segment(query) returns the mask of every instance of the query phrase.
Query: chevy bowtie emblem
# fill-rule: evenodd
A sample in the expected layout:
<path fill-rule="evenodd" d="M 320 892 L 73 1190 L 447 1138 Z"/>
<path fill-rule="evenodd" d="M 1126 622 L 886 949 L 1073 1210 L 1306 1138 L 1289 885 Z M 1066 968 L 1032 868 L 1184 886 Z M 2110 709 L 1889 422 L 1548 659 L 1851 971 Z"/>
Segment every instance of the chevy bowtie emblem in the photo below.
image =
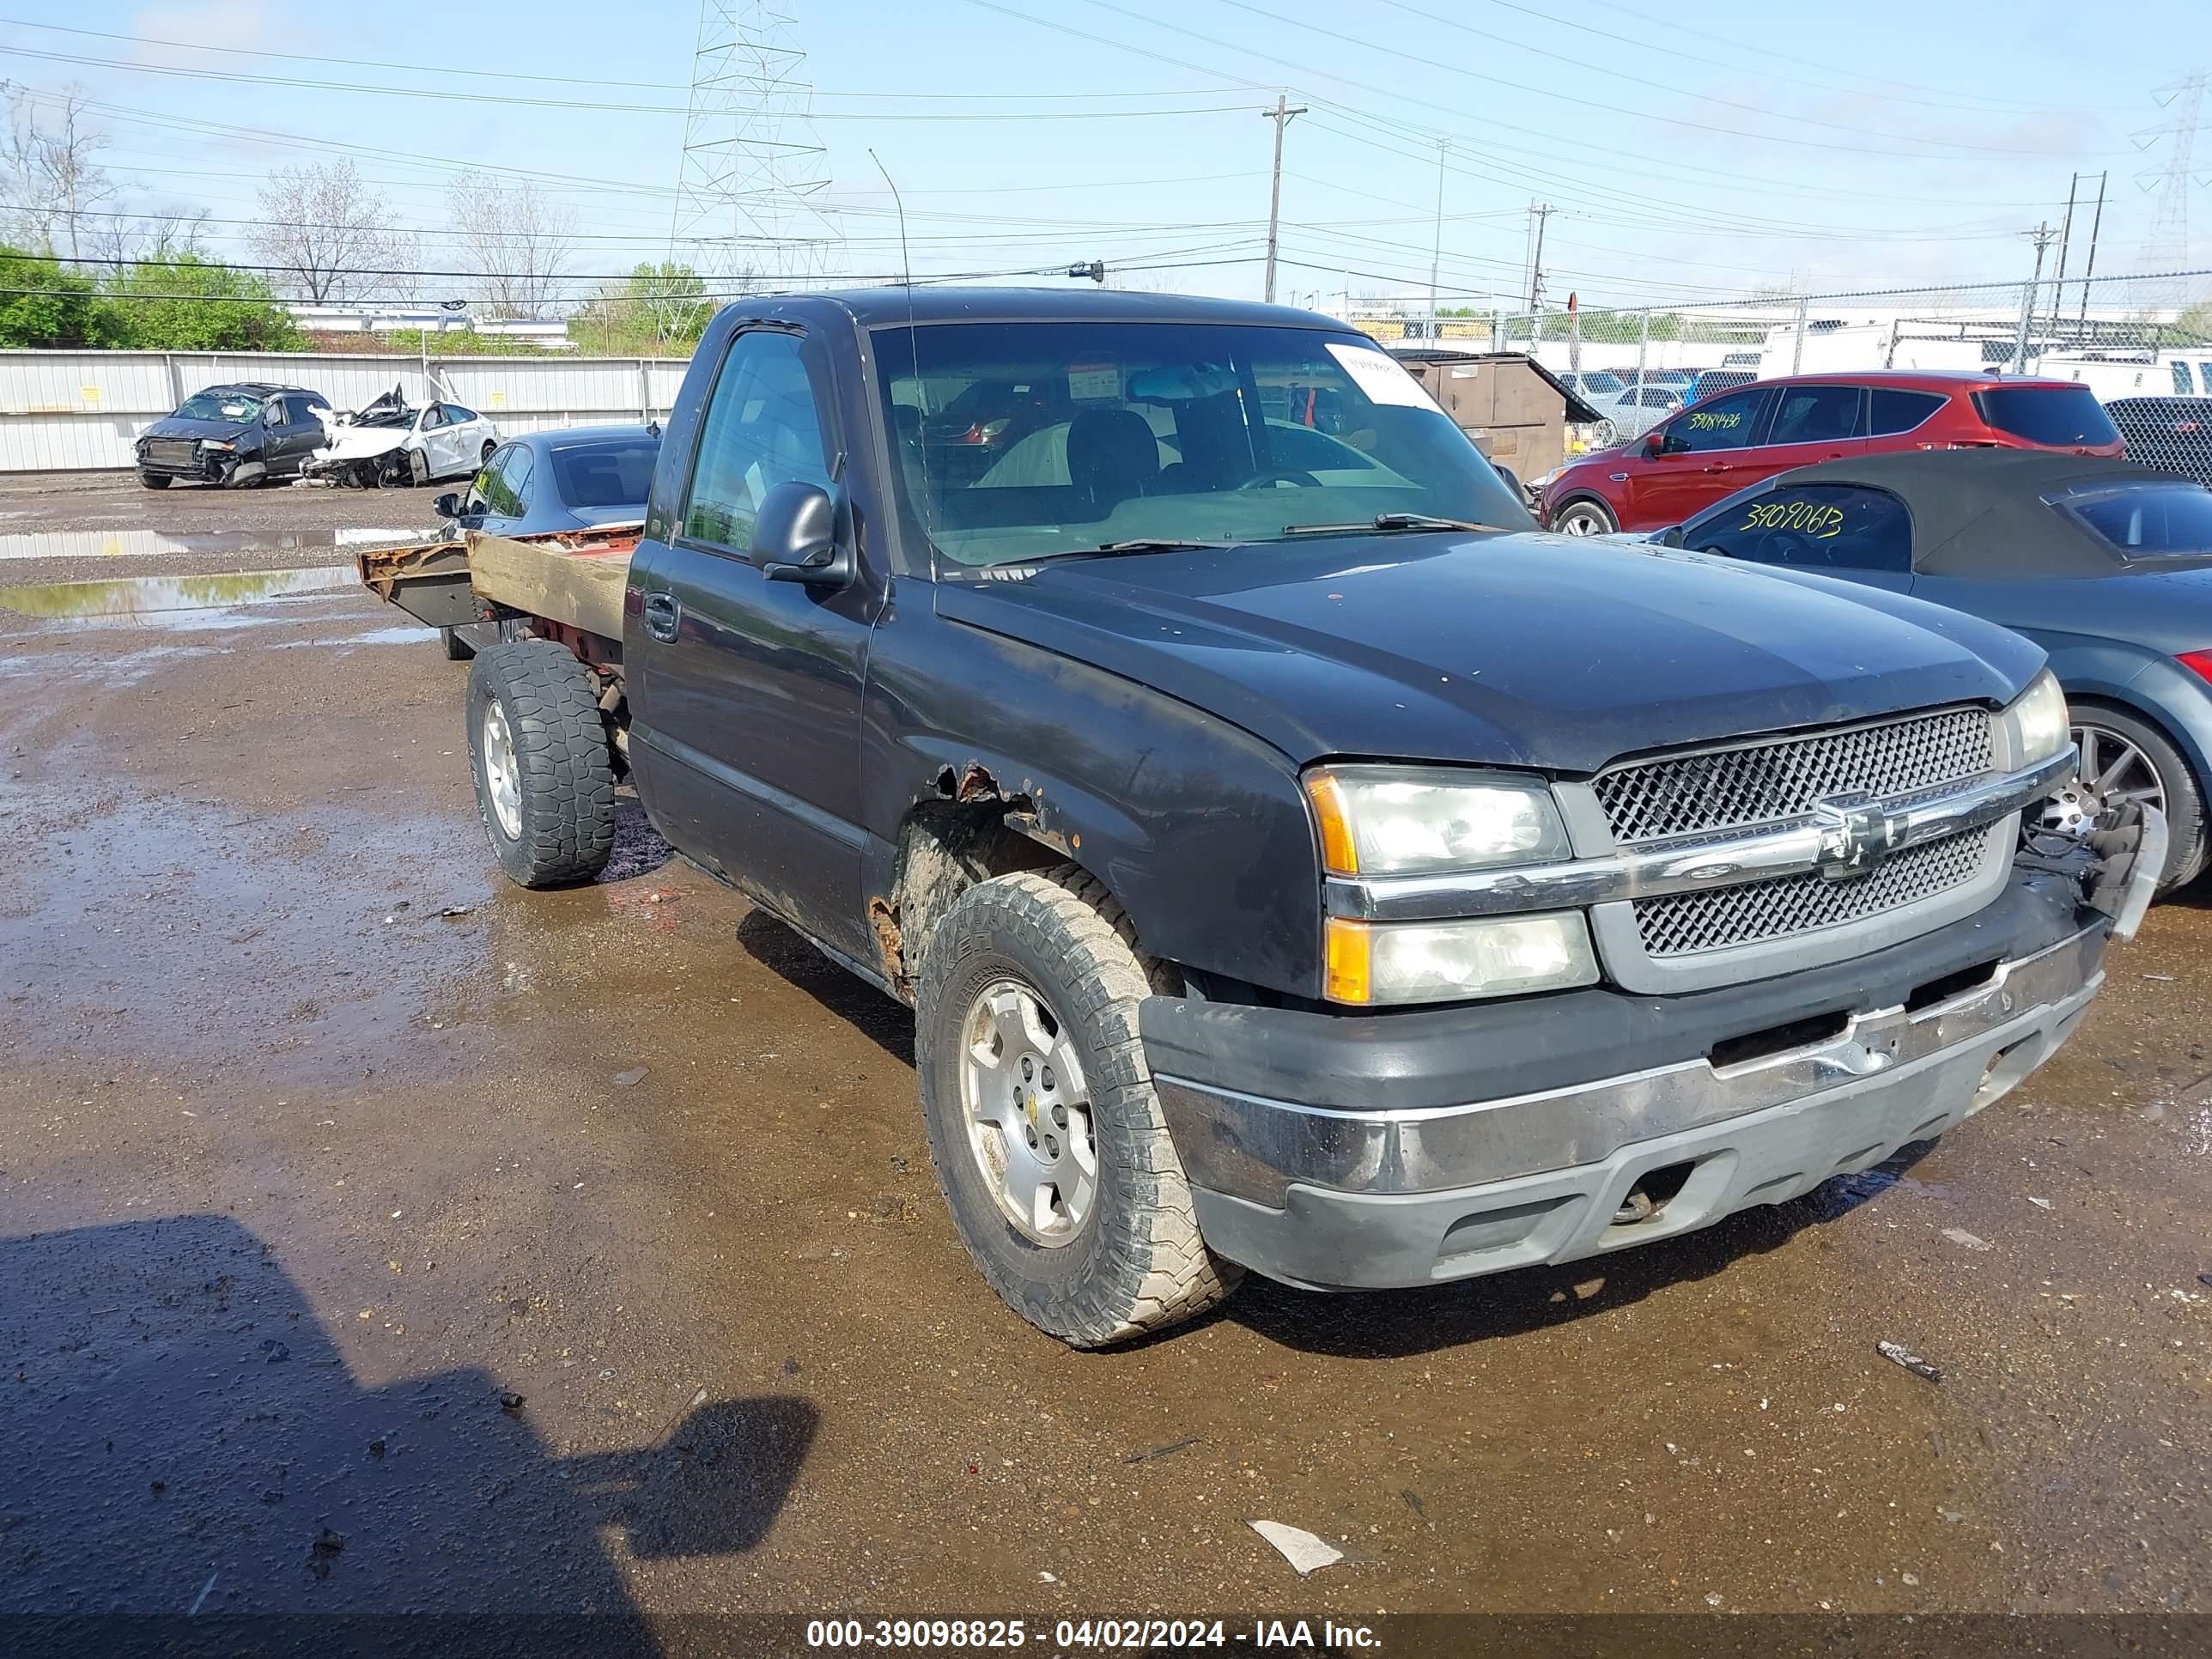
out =
<path fill-rule="evenodd" d="M 1830 879 L 1842 879 L 1866 874 L 1901 842 L 1905 829 L 1904 818 L 1890 816 L 1866 793 L 1832 795 L 1815 802 L 1811 811 L 1820 838 L 1818 857 L 1820 871 Z"/>

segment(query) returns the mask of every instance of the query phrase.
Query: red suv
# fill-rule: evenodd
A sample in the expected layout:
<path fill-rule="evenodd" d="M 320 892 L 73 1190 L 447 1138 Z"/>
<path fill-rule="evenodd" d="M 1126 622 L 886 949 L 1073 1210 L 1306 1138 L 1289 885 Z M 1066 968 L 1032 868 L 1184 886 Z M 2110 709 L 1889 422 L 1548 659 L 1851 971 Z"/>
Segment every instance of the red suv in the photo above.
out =
<path fill-rule="evenodd" d="M 1879 371 L 1798 377 L 1753 383 L 1690 404 L 1631 444 L 1585 455 L 1536 482 L 1543 524 L 1570 536 L 1655 529 L 1674 526 L 1728 495 L 1789 468 L 1881 452 L 1956 447 L 2047 448 L 2100 456 L 2123 455 L 2124 441 L 2092 392 L 2080 383 L 1962 373 Z"/>

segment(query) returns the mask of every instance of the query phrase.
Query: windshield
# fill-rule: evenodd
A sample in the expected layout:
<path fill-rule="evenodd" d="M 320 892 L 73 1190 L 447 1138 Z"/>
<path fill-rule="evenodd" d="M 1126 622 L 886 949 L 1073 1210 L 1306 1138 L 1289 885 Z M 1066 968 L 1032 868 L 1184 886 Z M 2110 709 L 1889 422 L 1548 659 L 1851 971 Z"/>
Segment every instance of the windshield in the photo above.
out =
<path fill-rule="evenodd" d="M 2118 432 L 2092 391 L 2085 386 L 2067 386 L 1991 388 L 1975 394 L 1974 400 L 1985 420 L 1993 427 L 2038 445 L 2062 447 L 2111 444 L 2118 441 Z"/>
<path fill-rule="evenodd" d="M 226 389 L 210 389 L 194 395 L 177 409 L 173 418 L 245 424 L 259 419 L 263 405 L 262 399 L 252 394 Z"/>
<path fill-rule="evenodd" d="M 2067 503 L 2074 513 L 2124 558 L 2130 561 L 2166 556 L 2201 556 L 2212 554 L 2212 489 L 2182 483 L 2148 482 L 2141 484 L 2129 484 L 2092 496 L 2076 497 Z"/>
<path fill-rule="evenodd" d="M 551 452 L 561 499 L 568 507 L 585 509 L 634 507 L 643 512 L 658 455 L 658 440 L 641 437 L 558 447 Z"/>
<path fill-rule="evenodd" d="M 906 519 L 952 567 L 985 567 L 1135 542 L 1272 543 L 1302 526 L 1369 523 L 1397 513 L 1531 529 L 1528 514 L 1476 448 L 1395 362 L 1363 339 L 1316 330 L 1200 323 L 950 323 L 878 332 L 880 393 L 898 454 L 897 486 Z"/>

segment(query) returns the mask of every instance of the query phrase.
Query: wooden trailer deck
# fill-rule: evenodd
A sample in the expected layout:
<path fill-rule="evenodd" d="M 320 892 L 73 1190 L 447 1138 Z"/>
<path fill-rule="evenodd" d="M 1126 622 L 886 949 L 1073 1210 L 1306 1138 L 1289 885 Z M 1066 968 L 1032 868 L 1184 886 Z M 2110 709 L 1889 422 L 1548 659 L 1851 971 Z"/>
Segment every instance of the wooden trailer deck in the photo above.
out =
<path fill-rule="evenodd" d="M 356 555 L 356 566 L 362 581 L 378 595 L 434 628 L 457 628 L 491 621 L 508 613 L 539 618 L 617 642 L 622 639 L 623 597 L 630 557 L 641 535 L 641 526 L 630 524 L 511 538 L 470 530 L 463 539 L 364 550 Z"/>

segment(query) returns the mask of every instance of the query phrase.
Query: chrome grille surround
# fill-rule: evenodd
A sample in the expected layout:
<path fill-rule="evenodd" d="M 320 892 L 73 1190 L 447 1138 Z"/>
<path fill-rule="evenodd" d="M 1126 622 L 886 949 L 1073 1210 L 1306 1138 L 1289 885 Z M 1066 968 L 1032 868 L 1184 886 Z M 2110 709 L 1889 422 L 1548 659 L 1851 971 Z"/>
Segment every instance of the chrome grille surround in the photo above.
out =
<path fill-rule="evenodd" d="M 1814 872 L 1638 900 L 1632 905 L 1638 936 L 1649 957 L 1662 961 L 1758 942 L 1785 938 L 1865 920 L 1939 896 L 1973 880 L 1984 867 L 1990 839 L 2008 828 L 2002 823 L 1934 840 L 1895 854 L 1863 876 L 1838 879 Z"/>
<path fill-rule="evenodd" d="M 1590 787 L 1620 846 L 1743 829 L 1805 817 L 1826 797 L 1856 791 L 1879 799 L 1911 794 L 1988 773 L 1994 759 L 1993 715 L 1980 708 L 1954 708 L 1846 726 L 1638 759 L 1615 765 L 1593 778 Z"/>

